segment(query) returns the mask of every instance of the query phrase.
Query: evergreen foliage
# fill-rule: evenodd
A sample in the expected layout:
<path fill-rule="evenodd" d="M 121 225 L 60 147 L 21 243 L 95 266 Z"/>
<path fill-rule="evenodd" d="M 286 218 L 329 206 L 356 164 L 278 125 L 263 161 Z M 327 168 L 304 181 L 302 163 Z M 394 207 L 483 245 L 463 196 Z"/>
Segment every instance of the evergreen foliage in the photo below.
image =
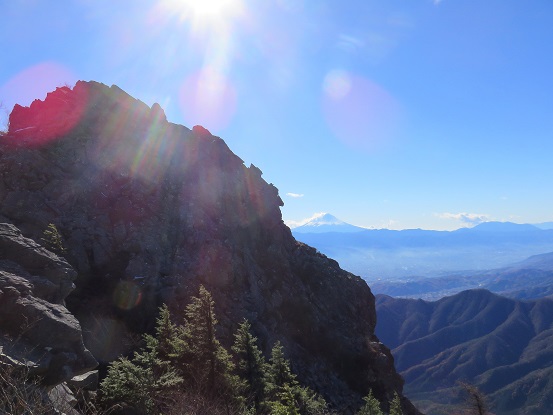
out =
<path fill-rule="evenodd" d="M 390 410 L 389 415 L 403 415 L 403 413 L 401 407 L 401 403 L 400 398 L 397 392 L 394 392 L 394 397 L 390 404 Z"/>
<path fill-rule="evenodd" d="M 361 408 L 355 415 L 384 415 L 382 411 L 380 406 L 380 402 L 374 397 L 372 390 L 370 390 L 368 394 L 364 399 L 365 403 Z"/>
<path fill-rule="evenodd" d="M 156 414 L 162 412 L 170 403 L 171 393 L 183 380 L 172 366 L 171 362 L 160 357 L 158 340 L 154 336 L 144 335 L 146 346 L 141 350 L 135 353 L 133 359 L 121 358 L 111 364 L 106 377 L 101 383 L 102 397 L 103 402 L 108 405 L 119 404 L 133 408 L 142 414 Z"/>
<path fill-rule="evenodd" d="M 235 340 L 232 349 L 236 357 L 237 362 L 236 369 L 238 376 L 244 381 L 243 394 L 248 405 L 253 405 L 256 411 L 259 411 L 268 391 L 268 365 L 257 345 L 257 338 L 251 334 L 251 324 L 245 319 L 240 325 L 235 335 Z"/>
<path fill-rule="evenodd" d="M 226 349 L 221 345 L 216 336 L 217 321 L 214 310 L 214 302 L 209 292 L 201 285 L 198 297 L 193 297 L 184 312 L 186 318 L 183 327 L 173 323 L 169 309 L 165 305 L 161 307 L 156 321 L 155 336 L 145 335 L 143 348 L 136 352 L 132 358 L 121 358 L 111 364 L 106 377 L 101 384 L 101 399 L 106 406 L 119 404 L 130 409 L 135 413 L 148 415 L 152 414 L 203 413 L 219 413 L 249 415 L 320 415 L 329 414 L 326 402 L 312 390 L 299 384 L 291 370 L 289 361 L 285 358 L 282 346 L 278 341 L 272 349 L 269 364 L 257 345 L 257 339 L 251 334 L 251 326 L 246 319 L 239 325 L 232 348 L 235 365 Z"/>
<path fill-rule="evenodd" d="M 278 394 L 278 400 L 273 401 L 269 403 L 270 411 L 270 415 L 301 415 L 297 407 L 294 394 L 293 387 L 285 383 L 279 390 Z"/>
<path fill-rule="evenodd" d="M 294 384 L 296 381 L 296 376 L 291 371 L 289 361 L 285 358 L 283 348 L 279 341 L 273 347 L 271 352 L 270 363 L 268 374 L 271 384 L 273 388 L 283 387 L 287 384 Z"/>
<path fill-rule="evenodd" d="M 182 344 L 178 342 L 182 338 L 176 325 L 171 320 L 170 312 L 167 305 L 163 304 L 160 308 L 159 315 L 156 321 L 156 328 L 157 350 L 160 358 L 171 361 L 177 358 L 179 353 L 179 346 Z"/>
<path fill-rule="evenodd" d="M 45 247 L 49 250 L 61 256 L 66 255 L 67 251 L 63 243 L 62 237 L 54 223 L 50 223 L 44 231 L 41 239 Z"/>
<path fill-rule="evenodd" d="M 285 413 L 303 415 L 315 415 L 327 413 L 327 404 L 322 398 L 308 387 L 301 386 L 296 379 L 296 375 L 292 373 L 289 361 L 285 358 L 283 348 L 279 341 L 272 348 L 268 373 L 268 396 L 272 410 L 271 414 L 276 413 Z"/>
<path fill-rule="evenodd" d="M 238 378 L 233 374 L 234 366 L 229 353 L 222 346 L 216 337 L 216 327 L 217 321 L 214 310 L 214 302 L 209 292 L 201 285 L 199 291 L 199 296 L 191 298 L 191 302 L 185 309 L 186 321 L 183 331 L 186 349 L 182 356 L 187 358 L 185 362 L 181 360 L 185 376 L 190 382 L 191 387 L 204 393 L 210 397 L 228 399 L 236 395 L 236 389 L 238 385 Z"/>

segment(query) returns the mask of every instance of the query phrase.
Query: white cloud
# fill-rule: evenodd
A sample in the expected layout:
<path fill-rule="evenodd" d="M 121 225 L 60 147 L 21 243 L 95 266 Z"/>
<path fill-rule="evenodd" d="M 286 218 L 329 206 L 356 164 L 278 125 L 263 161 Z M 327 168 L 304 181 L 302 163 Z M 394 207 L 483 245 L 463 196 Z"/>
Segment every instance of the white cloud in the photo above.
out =
<path fill-rule="evenodd" d="M 434 214 L 440 218 L 450 220 L 455 220 L 461 222 L 465 227 L 477 225 L 481 223 L 486 222 L 493 219 L 487 214 L 469 213 L 462 212 L 464 213 L 450 213 L 446 212 L 444 213 Z"/>
<path fill-rule="evenodd" d="M 434 5 L 439 5 L 442 1 L 443 0 L 433 0 Z"/>
<path fill-rule="evenodd" d="M 285 220 L 284 221 L 285 225 L 286 225 L 291 229 L 293 229 L 299 226 L 301 226 L 303 221 Z"/>
<path fill-rule="evenodd" d="M 286 193 L 286 197 L 287 196 L 294 198 L 299 198 L 304 197 L 304 194 L 294 193 L 288 192 L 290 193 Z"/>

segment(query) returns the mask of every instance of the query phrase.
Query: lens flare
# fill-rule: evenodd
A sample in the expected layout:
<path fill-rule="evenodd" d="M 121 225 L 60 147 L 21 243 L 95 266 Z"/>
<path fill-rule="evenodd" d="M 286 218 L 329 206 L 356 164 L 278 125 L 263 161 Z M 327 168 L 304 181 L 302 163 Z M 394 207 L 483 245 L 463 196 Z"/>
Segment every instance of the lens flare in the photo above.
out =
<path fill-rule="evenodd" d="M 322 110 L 326 121 L 333 134 L 342 141 L 353 148 L 371 152 L 389 145 L 397 136 L 399 131 L 400 107 L 396 100 L 383 88 L 377 84 L 365 78 L 353 75 L 345 71 L 335 70 L 329 72 L 323 82 Z"/>
<path fill-rule="evenodd" d="M 237 98 L 235 89 L 229 81 L 222 73 L 211 67 L 207 67 L 200 71 L 189 76 L 184 82 L 180 90 L 180 104 L 183 116 L 189 125 L 201 125 L 207 128 L 211 131 L 217 131 L 222 129 L 229 124 L 236 110 Z"/>
<path fill-rule="evenodd" d="M 350 92 L 351 88 L 351 78 L 347 72 L 338 70 L 333 70 L 327 74 L 323 82 L 323 88 L 326 95 L 330 98 L 335 100 L 339 100 L 344 98 Z"/>
<path fill-rule="evenodd" d="M 140 287 L 135 283 L 131 281 L 121 281 L 116 287 L 113 293 L 113 303 L 119 308 L 123 310 L 130 310 L 140 304 L 142 299 L 142 291 Z"/>
<path fill-rule="evenodd" d="M 121 354 L 126 352 L 124 342 L 127 331 L 123 323 L 113 318 L 107 317 L 98 317 L 94 318 L 92 316 L 82 322 L 83 330 L 83 335 L 86 346 L 98 360 L 108 362 L 117 359 Z"/>
<path fill-rule="evenodd" d="M 4 100 L 4 105 L 12 107 L 16 103 L 24 106 L 28 106 L 38 97 L 44 97 L 49 92 L 60 86 L 67 84 L 74 84 L 77 80 L 74 74 L 66 67 L 56 62 L 50 61 L 45 61 L 26 68 L 10 78 L 7 82 L 0 86 L 0 95 Z M 5 97 L 14 97 L 12 102 L 5 101 Z"/>

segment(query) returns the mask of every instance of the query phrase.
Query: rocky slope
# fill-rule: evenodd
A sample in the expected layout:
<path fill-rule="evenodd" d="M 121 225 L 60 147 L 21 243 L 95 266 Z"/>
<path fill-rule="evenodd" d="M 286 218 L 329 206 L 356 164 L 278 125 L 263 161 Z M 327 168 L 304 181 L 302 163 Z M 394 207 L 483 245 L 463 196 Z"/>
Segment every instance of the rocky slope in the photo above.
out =
<path fill-rule="evenodd" d="M 97 363 L 90 352 L 84 347 L 81 328 L 78 322 L 64 305 L 64 300 L 73 288 L 73 283 L 76 273 L 66 261 L 29 239 L 23 237 L 17 228 L 12 225 L 0 223 L 0 366 L 6 363 L 28 368 L 31 375 L 43 376 L 46 385 L 53 386 L 82 374 L 96 367 Z"/>
<path fill-rule="evenodd" d="M 8 134 L 0 139 L 0 219 L 18 226 L 26 236 L 37 240 L 50 222 L 57 226 L 67 250 L 66 259 L 77 269 L 76 290 L 66 302 L 85 328 L 85 342 L 99 361 L 106 362 L 131 349 L 135 333 L 151 328 L 158 306 L 165 301 L 177 314 L 202 282 L 213 294 L 224 340 L 229 341 L 238 322 L 248 317 L 266 352 L 276 340 L 281 340 L 301 380 L 315 388 L 346 414 L 371 387 L 379 399 L 386 401 L 402 390 L 402 380 L 395 371 L 389 350 L 373 335 L 376 319 L 373 296 L 365 281 L 339 268 L 338 264 L 310 247 L 296 241 L 282 221 L 277 188 L 263 181 L 261 171 L 253 165 L 247 168 L 222 140 L 201 127 L 187 128 L 167 122 L 162 109 L 156 103 L 151 108 L 114 86 L 110 87 L 94 82 L 78 82 L 73 89 L 59 88 L 28 108 L 16 106 L 11 114 Z M 408 400 L 403 400 L 405 414 L 417 413 Z"/>
<path fill-rule="evenodd" d="M 544 415 L 553 413 L 553 300 L 546 298 L 533 301 L 519 301 L 503 297 L 484 290 L 470 290 L 434 302 L 406 299 L 397 299 L 381 295 L 377 295 L 377 311 L 379 318 L 377 333 L 382 340 L 391 347 L 396 360 L 397 368 L 406 379 L 406 393 L 424 408 L 446 407 L 459 401 L 457 381 L 465 381 L 476 385 L 488 397 L 494 413 L 507 415 L 522 414 Z M 433 413 L 446 413 L 452 411 L 442 409 Z"/>

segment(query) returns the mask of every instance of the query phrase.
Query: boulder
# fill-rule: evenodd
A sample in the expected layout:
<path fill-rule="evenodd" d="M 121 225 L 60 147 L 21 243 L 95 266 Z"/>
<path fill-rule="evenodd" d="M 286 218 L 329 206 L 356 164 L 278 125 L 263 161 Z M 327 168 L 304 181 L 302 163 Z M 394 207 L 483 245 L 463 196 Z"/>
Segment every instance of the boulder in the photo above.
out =
<path fill-rule="evenodd" d="M 78 389 L 91 390 L 97 390 L 99 382 L 99 375 L 98 370 L 94 370 L 88 372 L 81 375 L 76 376 L 67 382 L 70 386 Z"/>
<path fill-rule="evenodd" d="M 0 356 L 4 362 L 27 368 L 30 375 L 40 375 L 46 385 L 56 385 L 96 367 L 97 363 L 93 356 L 84 346 L 81 328 L 77 320 L 64 305 L 64 301 L 72 286 L 76 273 L 67 262 L 30 239 L 23 237 L 15 226 L 8 224 L 0 224 Z"/>

